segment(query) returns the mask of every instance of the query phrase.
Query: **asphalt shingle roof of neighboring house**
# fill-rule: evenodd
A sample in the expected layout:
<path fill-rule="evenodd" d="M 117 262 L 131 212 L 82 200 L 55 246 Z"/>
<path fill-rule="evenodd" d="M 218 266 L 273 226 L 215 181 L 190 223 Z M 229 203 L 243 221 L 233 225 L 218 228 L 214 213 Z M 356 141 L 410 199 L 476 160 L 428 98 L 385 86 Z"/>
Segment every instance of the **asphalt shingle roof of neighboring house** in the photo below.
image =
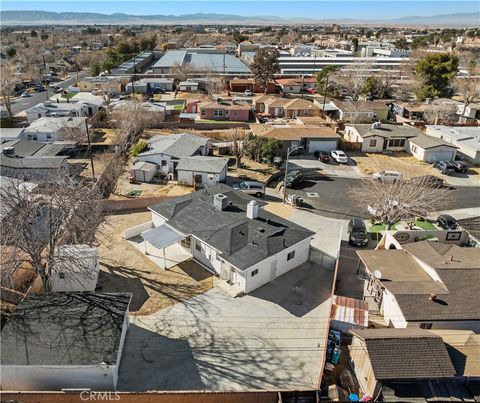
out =
<path fill-rule="evenodd" d="M 177 170 L 184 171 L 206 172 L 209 173 L 220 173 L 224 170 L 228 163 L 228 160 L 224 158 L 203 156 L 193 156 L 191 157 L 182 158 L 177 165 Z"/>
<path fill-rule="evenodd" d="M 423 134 L 422 131 L 416 128 L 405 125 L 382 124 L 379 128 L 373 128 L 371 124 L 346 124 L 346 127 L 353 127 L 356 129 L 360 136 L 364 138 L 372 136 L 376 136 L 388 138 L 393 137 L 406 138 L 417 137 Z"/>
<path fill-rule="evenodd" d="M 430 332 L 420 329 L 393 329 L 374 329 L 354 330 L 350 332 L 365 341 L 368 354 L 373 370 L 375 378 L 380 380 L 448 378 L 456 376 L 456 372 L 442 338 Z"/>
<path fill-rule="evenodd" d="M 43 117 L 36 120 L 24 129 L 26 133 L 33 133 L 37 132 L 46 133 L 56 133 L 65 128 L 79 128 L 84 123 L 87 118 L 83 117 Z"/>
<path fill-rule="evenodd" d="M 112 365 L 116 364 L 125 315 L 128 315 L 128 309 L 131 297 L 131 293 L 109 293 L 72 292 L 64 293 L 30 294 L 21 302 L 2 330 L 1 347 L 1 365 L 59 366 L 93 365 L 97 366 L 103 362 Z"/>
<path fill-rule="evenodd" d="M 180 158 L 189 157 L 195 154 L 200 147 L 205 147 L 208 143 L 209 139 L 205 137 L 201 137 L 186 133 L 180 134 L 155 136 L 149 140 L 149 149 L 146 150 L 139 154 L 139 157 L 143 156 L 161 154 L 170 156 L 174 158 Z"/>
<path fill-rule="evenodd" d="M 348 101 L 332 100 L 331 102 L 340 110 L 347 112 L 370 112 L 376 110 L 383 109 L 387 110 L 388 108 L 387 104 L 383 101 L 379 102 L 369 101 Z"/>
<path fill-rule="evenodd" d="M 20 157 L 24 157 L 31 156 L 38 152 L 41 148 L 45 146 L 45 144 L 40 142 L 30 140 L 20 139 L 21 140 L 8 141 L 1 144 L 0 148 L 2 151 L 6 148 L 13 147 L 16 156 Z"/>
<path fill-rule="evenodd" d="M 297 140 L 301 138 L 313 138 L 336 139 L 341 138 L 330 126 L 318 127 L 292 126 L 280 127 L 271 125 L 259 124 L 251 124 L 250 128 L 253 134 L 259 136 L 278 139 L 279 140 Z"/>
<path fill-rule="evenodd" d="M 460 247 L 456 245 L 425 241 L 403 244 L 403 250 L 389 250 L 357 251 L 359 256 L 371 272 L 378 270 L 382 273 L 381 284 L 388 290 L 394 294 L 404 316 L 407 321 L 458 320 L 480 320 L 480 294 L 478 288 L 480 281 L 480 249 L 476 248 Z M 417 260 L 433 268 L 438 275 L 441 281 L 436 281 L 428 275 Z M 430 300 L 430 293 L 436 294 L 436 298 Z"/>
<path fill-rule="evenodd" d="M 220 252 L 221 257 L 240 270 L 244 270 L 314 235 L 314 233 L 301 226 L 270 213 L 260 208 L 256 219 L 249 219 L 246 215 L 246 211 L 248 202 L 255 199 L 226 185 L 221 184 L 187 195 L 172 199 L 150 207 L 150 209 L 168 220 L 167 224 L 183 234 L 190 234 L 202 240 Z M 213 208 L 214 195 L 221 193 L 225 195 L 231 203 L 222 211 Z M 262 201 L 257 201 L 260 206 L 265 205 Z"/>
<path fill-rule="evenodd" d="M 415 144 L 415 145 L 424 149 L 429 149 L 441 146 L 447 146 L 453 148 L 458 148 L 453 145 L 441 139 L 436 138 L 424 135 L 422 135 L 417 137 L 411 138 L 410 137 L 409 142 Z"/>

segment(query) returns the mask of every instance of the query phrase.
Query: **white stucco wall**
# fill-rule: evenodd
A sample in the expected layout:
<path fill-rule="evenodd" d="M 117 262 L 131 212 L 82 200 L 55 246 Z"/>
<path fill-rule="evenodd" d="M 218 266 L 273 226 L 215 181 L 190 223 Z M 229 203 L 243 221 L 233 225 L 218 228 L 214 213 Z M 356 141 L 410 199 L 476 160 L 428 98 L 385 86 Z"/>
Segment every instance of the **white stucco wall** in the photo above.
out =
<path fill-rule="evenodd" d="M 215 173 L 215 174 L 204 172 L 193 171 L 187 170 L 177 170 L 178 176 L 178 181 L 184 181 L 192 186 L 196 175 L 202 175 L 202 184 L 208 186 L 213 186 L 226 179 L 227 167 L 225 167 L 223 171 L 219 174 Z"/>
<path fill-rule="evenodd" d="M 383 295 L 383 299 L 381 313 L 382 311 L 386 323 L 391 324 L 396 328 L 403 328 L 407 327 L 407 322 L 393 294 L 392 294 L 385 288 Z"/>
<path fill-rule="evenodd" d="M 384 142 L 387 141 L 383 137 L 375 136 L 370 136 L 360 140 L 362 142 L 362 146 L 361 150 L 364 152 L 381 152 L 383 149 Z M 371 147 L 371 141 L 376 141 L 375 145 Z"/>
<path fill-rule="evenodd" d="M 284 250 L 277 254 L 266 259 L 243 271 L 241 273 L 245 283 L 244 292 L 248 293 L 278 277 L 292 269 L 307 261 L 309 257 L 310 245 L 310 238 L 308 238 Z M 295 257 L 287 262 L 287 255 L 295 249 Z M 258 268 L 258 273 L 252 277 L 251 273 Z"/>
<path fill-rule="evenodd" d="M 171 161 L 171 157 L 166 155 L 160 154 L 144 155 L 140 154 L 137 159 L 140 161 L 149 162 L 157 165 L 157 173 L 163 172 L 164 173 L 168 173 L 173 171 L 173 165 Z M 162 167 L 162 161 L 166 161 L 166 166 Z"/>
<path fill-rule="evenodd" d="M 33 366 L 11 366 L 3 365 L 1 369 L 2 385 L 2 390 L 11 390 L 26 391 L 31 390 L 38 391 L 47 390 L 51 391 L 60 390 L 64 388 L 89 388 L 93 390 L 114 390 L 115 386 L 115 380 L 117 376 L 117 366 L 111 366 L 105 370 L 98 365 L 94 366 L 55 366 L 51 365 Z"/>

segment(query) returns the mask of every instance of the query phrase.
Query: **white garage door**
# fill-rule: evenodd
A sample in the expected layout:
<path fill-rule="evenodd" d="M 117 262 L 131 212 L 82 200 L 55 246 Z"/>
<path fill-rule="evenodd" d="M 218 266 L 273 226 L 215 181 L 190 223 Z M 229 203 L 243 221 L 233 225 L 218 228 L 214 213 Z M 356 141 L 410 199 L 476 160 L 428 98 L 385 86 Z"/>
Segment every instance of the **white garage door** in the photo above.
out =
<path fill-rule="evenodd" d="M 454 159 L 454 151 L 429 151 L 427 155 L 427 162 L 440 161 L 450 161 Z"/>
<path fill-rule="evenodd" d="M 309 143 L 309 147 L 308 151 L 309 153 L 313 153 L 316 151 L 324 151 L 329 152 L 333 150 L 337 149 L 337 141 L 335 140 L 318 140 L 314 141 L 310 141 Z"/>

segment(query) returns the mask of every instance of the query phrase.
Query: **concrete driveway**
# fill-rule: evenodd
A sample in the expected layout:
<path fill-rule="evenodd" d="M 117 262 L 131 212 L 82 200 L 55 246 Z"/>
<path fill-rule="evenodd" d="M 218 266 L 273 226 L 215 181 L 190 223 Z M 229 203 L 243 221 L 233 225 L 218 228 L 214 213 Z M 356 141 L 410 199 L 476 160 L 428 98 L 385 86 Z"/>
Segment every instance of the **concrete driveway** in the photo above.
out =
<path fill-rule="evenodd" d="M 326 340 L 331 304 L 330 299 L 334 272 L 308 262 L 276 279 L 271 283 L 243 297 L 232 298 L 216 287 L 198 296 L 147 316 L 133 316 L 127 335 L 119 373 L 118 391 L 174 390 L 240 391 L 266 389 L 279 390 L 283 389 L 296 390 L 316 389 L 324 360 Z"/>
<path fill-rule="evenodd" d="M 313 156 L 307 155 L 302 155 L 298 156 L 292 156 L 289 160 L 289 171 L 295 169 L 306 169 L 310 170 L 314 169 L 319 170 L 322 174 L 331 176 L 351 178 L 360 178 L 364 176 L 351 158 L 347 164 L 339 164 L 332 160 L 328 163 L 324 163 L 315 159 Z"/>

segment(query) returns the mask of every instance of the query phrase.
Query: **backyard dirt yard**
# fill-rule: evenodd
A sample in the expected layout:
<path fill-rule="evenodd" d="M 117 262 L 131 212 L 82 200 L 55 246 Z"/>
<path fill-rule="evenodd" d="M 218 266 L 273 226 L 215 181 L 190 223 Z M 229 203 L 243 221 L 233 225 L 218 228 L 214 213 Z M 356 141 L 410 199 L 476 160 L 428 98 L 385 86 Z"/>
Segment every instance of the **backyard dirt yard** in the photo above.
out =
<path fill-rule="evenodd" d="M 370 175 L 376 172 L 387 170 L 403 172 L 405 175 L 410 176 L 433 175 L 442 177 L 439 171 L 430 164 L 419 161 L 408 153 L 402 152 L 387 155 L 376 153 L 349 153 L 349 155 L 357 164 L 362 173 L 366 175 Z"/>
<path fill-rule="evenodd" d="M 157 183 L 146 183 L 142 182 L 130 183 L 129 178 L 129 173 L 131 165 L 131 160 L 125 168 L 124 172 L 117 181 L 117 186 L 115 192 L 109 196 L 111 200 L 123 200 L 128 197 L 139 197 L 146 198 L 144 197 L 171 196 L 178 196 L 190 193 L 194 191 L 193 187 L 178 185 L 174 183 L 165 184 Z M 133 196 L 134 192 L 136 196 Z"/>
<path fill-rule="evenodd" d="M 213 287 L 213 279 L 212 275 L 190 259 L 166 270 L 159 267 L 122 237 L 124 230 L 151 220 L 151 212 L 127 212 L 120 214 L 110 215 L 107 220 L 108 225 L 99 237 L 101 241 L 99 249 L 101 268 L 97 284 L 97 291 L 104 292 L 131 292 L 133 295 L 130 307 L 130 311 L 140 315 L 148 315 L 178 302 L 187 300 Z"/>
<path fill-rule="evenodd" d="M 100 177 L 104 171 L 106 166 L 112 157 L 114 153 L 97 153 L 93 155 L 93 160 L 96 178 Z M 86 177 L 93 177 L 90 158 L 82 159 L 73 158 L 68 160 L 71 164 L 79 164 L 83 163 L 86 164 L 85 168 L 81 171 L 81 176 Z"/>
<path fill-rule="evenodd" d="M 223 141 L 231 141 L 233 132 L 237 132 L 238 136 L 241 138 L 246 135 L 246 129 L 239 128 L 239 129 L 210 130 L 184 129 L 180 128 L 181 129 L 148 129 L 143 132 L 142 138 L 148 139 L 154 136 L 159 135 L 171 134 L 184 133 L 188 133 L 200 136 L 207 137 L 214 140 Z"/>

